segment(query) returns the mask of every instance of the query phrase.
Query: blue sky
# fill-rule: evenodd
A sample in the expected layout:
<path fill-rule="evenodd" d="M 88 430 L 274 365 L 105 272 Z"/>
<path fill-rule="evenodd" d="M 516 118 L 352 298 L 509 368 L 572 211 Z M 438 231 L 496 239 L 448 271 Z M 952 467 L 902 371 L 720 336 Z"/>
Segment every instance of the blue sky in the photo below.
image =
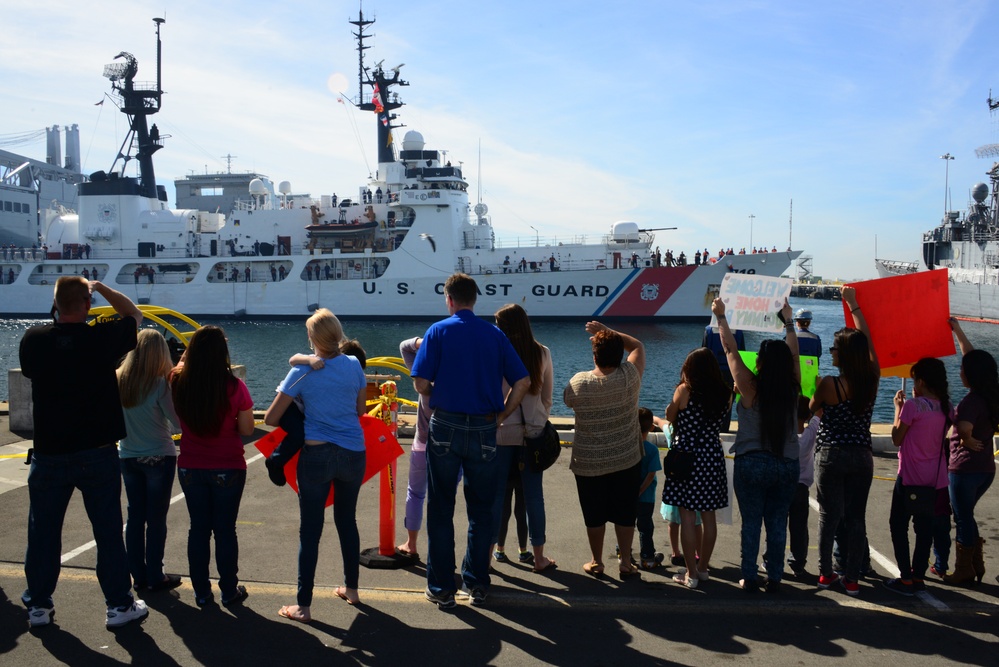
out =
<path fill-rule="evenodd" d="M 364 2 L 365 16 L 377 18 L 366 62 L 405 63 L 399 122 L 424 134 L 429 147 L 446 150 L 451 162 L 462 162 L 473 194 L 481 187 L 499 237 L 533 239 L 535 226 L 543 237 L 599 236 L 616 220 L 635 220 L 643 227 L 679 227 L 656 237 L 662 247 L 677 250 L 750 246 L 750 213 L 753 244 L 787 248 L 790 200 L 794 200 L 793 246 L 813 256 L 815 273 L 828 277 L 873 278 L 876 239 L 879 257 L 916 260 L 921 233 L 938 223 L 944 208 L 945 152 L 955 155 L 948 174 L 953 208 L 964 209 L 971 189 L 993 162 L 975 157 L 974 148 L 999 141 L 999 126 L 985 105 L 991 87 L 999 98 L 998 3 L 982 0 L 949 2 L 616 2 L 485 2 L 381 0 Z M 358 3 L 338 0 L 273 2 L 105 0 L 89 3 L 53 1 L 6 6 L 0 52 L 0 76 L 5 90 L 0 112 L 0 136 L 56 125 L 79 123 L 85 172 L 108 169 L 126 130 L 125 118 L 109 104 L 93 106 L 110 89 L 101 69 L 122 49 L 137 56 L 142 80 L 155 79 L 154 16 L 163 16 L 164 106 L 154 120 L 170 139 L 157 156 L 157 175 L 173 198 L 172 180 L 188 173 L 225 169 L 224 154 L 234 154 L 233 169 L 256 170 L 312 195 L 355 192 L 375 166 L 374 116 L 337 103 L 334 89 L 357 96 L 357 63 L 349 18 L 357 17 Z M 44 141 L 6 149 L 43 158 Z"/>

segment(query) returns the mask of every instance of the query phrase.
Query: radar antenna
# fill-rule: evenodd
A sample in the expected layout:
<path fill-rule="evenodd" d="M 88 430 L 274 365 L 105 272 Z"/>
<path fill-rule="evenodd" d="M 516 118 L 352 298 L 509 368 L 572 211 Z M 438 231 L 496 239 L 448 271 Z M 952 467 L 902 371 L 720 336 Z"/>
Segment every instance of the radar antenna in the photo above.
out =
<path fill-rule="evenodd" d="M 981 158 L 995 158 L 999 157 L 999 144 L 994 143 L 981 146 L 975 150 L 976 157 Z M 989 109 L 994 117 L 999 109 L 999 100 L 992 99 L 991 88 L 987 102 Z"/>

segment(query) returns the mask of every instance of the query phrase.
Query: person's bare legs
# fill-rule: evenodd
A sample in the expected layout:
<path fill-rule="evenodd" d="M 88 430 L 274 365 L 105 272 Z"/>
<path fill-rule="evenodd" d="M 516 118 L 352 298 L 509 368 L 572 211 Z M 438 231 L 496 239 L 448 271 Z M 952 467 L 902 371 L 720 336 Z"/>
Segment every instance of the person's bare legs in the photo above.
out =
<path fill-rule="evenodd" d="M 591 551 L 592 560 L 587 566 L 597 569 L 602 573 L 604 566 L 602 555 L 605 531 L 605 524 L 598 527 L 586 527 L 587 537 Z"/>
<path fill-rule="evenodd" d="M 702 523 L 701 527 L 702 533 L 702 537 L 700 541 L 700 547 L 698 569 L 698 573 L 707 573 L 709 569 L 710 558 L 713 552 L 717 537 L 717 528 L 715 511 L 706 512 L 702 511 L 701 514 Z"/>
<path fill-rule="evenodd" d="M 614 527 L 618 543 L 619 550 L 620 566 L 621 571 L 629 574 L 634 573 L 636 569 L 632 562 L 632 545 L 635 529 L 635 525 L 621 525 L 615 524 Z"/>
<path fill-rule="evenodd" d="M 686 575 L 687 579 L 696 578 L 697 566 L 697 555 L 698 543 L 695 531 L 695 526 L 696 516 L 695 511 L 680 508 L 681 525 L 680 530 L 680 536 L 681 546 L 686 566 Z"/>
<path fill-rule="evenodd" d="M 680 541 L 679 537 L 680 529 L 680 524 L 671 522 L 670 521 L 668 529 L 669 537 L 669 542 L 671 550 L 671 557 L 681 556 Z"/>

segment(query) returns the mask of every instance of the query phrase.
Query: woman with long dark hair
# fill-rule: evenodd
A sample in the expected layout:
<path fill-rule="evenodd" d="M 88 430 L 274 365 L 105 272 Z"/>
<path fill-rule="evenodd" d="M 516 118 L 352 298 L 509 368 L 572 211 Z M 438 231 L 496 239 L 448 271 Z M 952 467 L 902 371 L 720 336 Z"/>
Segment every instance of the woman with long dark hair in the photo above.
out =
<path fill-rule="evenodd" d="M 236 523 L 246 478 L 246 465 L 241 437 L 253 434 L 253 403 L 245 383 L 232 374 L 225 332 L 218 326 L 203 326 L 193 334 L 183 360 L 171 377 L 173 401 L 181 423 L 182 434 L 178 464 L 178 474 L 190 516 L 188 555 L 191 581 L 198 606 L 205 606 L 214 599 L 209 578 L 209 566 L 212 535 L 215 542 L 215 558 L 222 604 L 228 607 L 247 598 L 246 588 L 238 583 L 238 546 Z"/>
<path fill-rule="evenodd" d="M 722 446 L 719 436 L 721 429 L 729 423 L 732 387 L 725 382 L 713 352 L 704 346 L 688 354 L 681 369 L 680 381 L 666 410 L 666 418 L 673 426 L 675 439 L 671 447 L 695 455 L 690 475 L 685 479 L 677 479 L 667 475 L 664 480 L 662 502 L 679 508 L 681 549 L 686 567 L 679 570 L 673 580 L 695 589 L 699 582 L 709 578 L 710 559 L 717 539 L 716 511 L 728 505 L 727 477 Z M 696 521 L 697 511 L 701 514 L 701 540 L 697 539 Z"/>
<path fill-rule="evenodd" d="M 934 509 L 939 499 L 925 512 L 912 513 L 906 502 L 910 487 L 931 487 L 946 499 L 948 484 L 944 436 L 949 426 L 950 404 L 946 368 L 941 360 L 933 358 L 923 358 L 913 365 L 909 373 L 913 381 L 913 400 L 906 400 L 904 390 L 899 390 L 894 397 L 895 413 L 892 430 L 893 444 L 898 447 L 899 466 L 891 502 L 889 524 L 894 553 L 901 576 L 884 581 L 885 588 L 908 597 L 923 588 L 933 537 Z M 915 535 L 914 548 L 910 556 L 909 539 L 910 517 Z"/>
<path fill-rule="evenodd" d="M 999 371 L 994 357 L 987 352 L 973 347 L 956 319 L 950 318 L 950 324 L 958 340 L 962 356 L 960 374 L 962 382 L 970 391 L 957 405 L 950 441 L 949 480 L 950 497 L 956 528 L 956 563 L 954 572 L 942 578 L 946 583 L 958 585 L 971 582 L 974 578 L 980 582 L 985 573 L 983 551 L 985 540 L 980 537 L 974 511 L 978 502 L 992 484 L 995 478 L 994 435 L 999 428 Z"/>
<path fill-rule="evenodd" d="M 310 346 L 324 363 L 321 369 L 299 364 L 293 368 L 279 386 L 277 395 L 265 414 L 265 423 L 276 426 L 295 398 L 300 396 L 305 406 L 304 444 L 298 463 L 300 522 L 300 538 L 297 604 L 282 606 L 278 612 L 280 616 L 304 623 L 311 622 L 311 607 L 320 540 L 323 532 L 325 505 L 331 486 L 334 491 L 333 517 L 339 538 L 344 570 L 344 584 L 334 589 L 336 595 L 351 605 L 358 603 L 360 541 L 356 521 L 356 507 L 366 463 L 364 435 L 358 418 L 366 412 L 366 379 L 358 359 L 340 352 L 340 344 L 344 337 L 341 323 L 331 311 L 321 307 L 307 320 L 306 325 Z"/>
<path fill-rule="evenodd" d="M 525 437 L 535 437 L 540 434 L 549 417 L 553 400 L 553 366 L 550 350 L 534 338 L 527 312 L 518 304 L 508 304 L 495 313 L 496 325 L 507 337 L 528 371 L 531 382 L 530 387 L 519 408 L 499 426 L 497 433 L 498 480 L 506 480 L 511 467 L 520 463 Z M 522 465 L 520 471 L 526 509 L 528 533 L 533 552 L 533 572 L 541 572 L 558 567 L 555 562 L 544 555 L 546 521 L 543 488 L 543 473 L 532 470 L 530 466 Z M 494 513 L 494 545 L 498 542 L 506 489 L 506 483 L 498 485 Z M 504 381 L 504 396 L 509 392 L 509 387 Z"/>
<path fill-rule="evenodd" d="M 852 287 L 843 287 L 841 291 L 843 300 L 849 308 L 855 328 L 843 328 L 835 333 L 831 351 L 833 365 L 839 368 L 840 376 L 826 376 L 820 381 L 810 403 L 810 409 L 815 412 L 822 407 L 823 413 L 816 441 L 816 487 L 819 506 L 819 589 L 827 589 L 839 583 L 850 596 L 858 596 L 861 565 L 867 548 L 866 535 L 866 507 L 873 475 L 873 460 L 870 427 L 880 374 L 876 352 L 870 342 L 869 329 Z M 841 520 L 844 524 L 847 553 L 844 579 L 834 572 L 832 561 L 833 542 Z"/>
<path fill-rule="evenodd" d="M 786 333 L 786 340 L 763 340 L 757 358 L 755 375 L 742 360 L 725 316 L 725 304 L 717 297 L 711 307 L 720 328 L 730 370 L 741 398 L 736 406 L 739 426 L 731 451 L 735 454 L 733 481 L 742 519 L 741 538 L 741 587 L 751 594 L 759 589 L 757 560 L 762 525 L 766 528 L 765 564 L 767 573 L 766 590 L 772 593 L 779 592 L 784 567 L 788 514 L 799 477 L 797 425 L 798 400 L 801 390 L 797 339 L 790 306 L 786 301 L 781 311 Z"/>
<path fill-rule="evenodd" d="M 155 591 L 174 588 L 180 585 L 181 577 L 164 573 L 163 561 L 167 531 L 167 517 L 177 464 L 177 449 L 171 435 L 179 423 L 168 384 L 168 377 L 173 367 L 167 342 L 161 333 L 153 329 L 143 329 L 138 332 L 136 348 L 128 353 L 117 371 L 119 390 L 128 435 L 119 442 L 120 465 L 128 503 L 125 540 L 129 566 L 135 589 Z"/>

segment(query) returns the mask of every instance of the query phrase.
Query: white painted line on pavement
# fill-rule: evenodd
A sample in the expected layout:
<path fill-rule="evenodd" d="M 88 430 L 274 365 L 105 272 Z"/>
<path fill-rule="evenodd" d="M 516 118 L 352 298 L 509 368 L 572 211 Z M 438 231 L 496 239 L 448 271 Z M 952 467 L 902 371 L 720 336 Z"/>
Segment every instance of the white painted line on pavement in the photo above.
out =
<path fill-rule="evenodd" d="M 96 546 L 96 541 L 93 540 L 65 553 L 61 557 L 61 564 L 63 564 L 79 555 L 88 551 Z M 184 497 L 183 492 L 171 498 L 170 503 L 171 505 L 177 502 Z M 264 457 L 259 453 L 247 460 L 247 465 Z M 123 532 L 125 527 L 123 526 Z"/>
<path fill-rule="evenodd" d="M 891 578 L 898 578 L 900 575 L 897 565 L 868 544 L 871 559 L 877 562 L 888 573 Z M 918 599 L 940 611 L 951 611 L 947 605 L 933 596 L 929 591 L 920 591 L 915 595 Z M 816 499 L 810 496 L 809 501 L 810 506 L 817 512 L 820 510 L 819 505 Z"/>

